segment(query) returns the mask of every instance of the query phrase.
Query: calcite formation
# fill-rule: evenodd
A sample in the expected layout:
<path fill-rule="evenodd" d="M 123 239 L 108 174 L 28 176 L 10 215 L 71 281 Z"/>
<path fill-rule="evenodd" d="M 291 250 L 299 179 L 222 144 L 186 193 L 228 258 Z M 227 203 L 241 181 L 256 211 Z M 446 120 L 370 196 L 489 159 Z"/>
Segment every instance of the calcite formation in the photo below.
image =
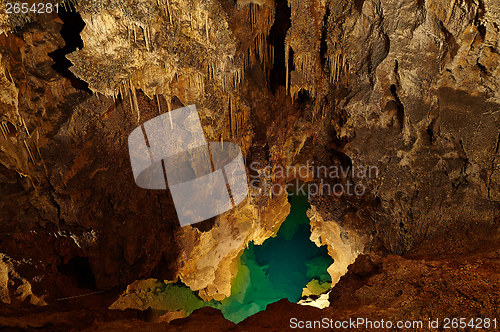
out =
<path fill-rule="evenodd" d="M 321 165 L 353 170 L 355 166 L 377 167 L 377 176 L 357 177 L 353 171 L 337 178 L 320 179 L 313 175 L 300 179 L 310 184 L 362 184 L 363 195 L 318 195 L 310 197 L 311 241 L 326 246 L 335 262 L 328 270 L 335 285 L 328 302 L 348 300 L 350 307 L 341 308 L 340 301 L 331 312 L 344 315 L 351 310 L 373 314 L 369 306 L 381 294 L 388 299 L 381 308 L 397 300 L 384 284 L 382 275 L 401 283 L 415 282 L 387 271 L 404 274 L 412 261 L 418 259 L 418 269 L 408 275 L 430 280 L 423 292 L 444 291 L 427 274 L 438 269 L 443 277 L 456 275 L 451 268 L 456 261 L 468 265 L 467 254 L 496 266 L 499 237 L 500 166 L 499 162 L 500 124 L 500 4 L 495 0 L 334 0 L 168 0 L 120 1 L 82 0 L 61 3 L 61 7 L 79 14 L 86 27 L 73 38 L 81 38 L 84 47 L 67 54 L 74 77 L 65 77 L 53 69 L 53 52 L 65 44 L 60 30 L 68 24 L 60 14 L 5 14 L 5 1 L 0 1 L 0 246 L 2 257 L 0 281 L 2 302 L 19 297 L 40 305 L 84 293 L 77 286 L 79 268 L 93 275 L 96 289 L 105 290 L 146 278 L 181 281 L 206 300 L 221 300 L 229 295 L 239 256 L 250 241 L 260 244 L 275 233 L 290 211 L 285 191 L 275 195 L 264 188 L 284 186 L 298 176 L 276 176 L 277 167 Z M 200 224 L 180 228 L 169 191 L 148 191 L 135 187 L 127 150 L 127 135 L 140 124 L 162 113 L 195 103 L 208 141 L 230 141 L 241 146 L 250 181 L 254 179 L 248 198 L 235 209 Z M 435 302 L 416 291 L 403 299 Z M 89 92 L 75 84 L 79 80 L 89 83 Z M 396 316 L 408 309 L 398 301 Z M 268 310 L 286 310 L 283 302 Z M 479 265 L 473 267 L 484 277 L 487 273 Z M 476 284 L 468 273 L 463 280 Z M 9 326 L 22 326 L 14 318 Z M 45 326 L 36 319 L 31 326 Z M 368 262 L 360 254 L 373 255 Z M 353 298 L 345 293 L 356 288 Z M 368 289 L 365 281 L 378 285 Z"/>

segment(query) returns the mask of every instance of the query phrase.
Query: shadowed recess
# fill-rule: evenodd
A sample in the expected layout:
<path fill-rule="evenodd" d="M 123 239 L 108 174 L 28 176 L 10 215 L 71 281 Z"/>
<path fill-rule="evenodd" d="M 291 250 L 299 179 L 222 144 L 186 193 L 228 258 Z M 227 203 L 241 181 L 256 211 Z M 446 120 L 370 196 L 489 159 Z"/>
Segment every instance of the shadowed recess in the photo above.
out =
<path fill-rule="evenodd" d="M 65 46 L 49 54 L 49 56 L 56 62 L 52 67 L 61 75 L 70 80 L 73 87 L 78 90 L 83 90 L 89 93 L 92 93 L 86 82 L 76 77 L 69 69 L 72 65 L 71 61 L 65 57 L 66 55 L 84 47 L 83 42 L 81 38 L 80 33 L 86 25 L 78 12 L 70 10 L 65 10 L 63 6 L 61 6 L 58 12 L 58 16 L 64 23 L 60 33 L 65 42 Z"/>

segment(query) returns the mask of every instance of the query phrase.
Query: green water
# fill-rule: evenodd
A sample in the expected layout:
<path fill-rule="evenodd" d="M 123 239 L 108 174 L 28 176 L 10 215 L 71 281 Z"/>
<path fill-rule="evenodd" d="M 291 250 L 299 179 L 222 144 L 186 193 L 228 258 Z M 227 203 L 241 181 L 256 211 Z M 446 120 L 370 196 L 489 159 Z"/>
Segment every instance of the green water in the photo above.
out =
<path fill-rule="evenodd" d="M 194 292 L 188 287 L 180 282 L 167 284 L 159 282 L 160 286 L 153 290 L 144 290 L 144 294 L 138 294 L 140 298 L 145 297 L 155 298 L 161 301 L 159 305 L 155 306 L 162 314 L 169 311 L 185 310 L 186 315 L 190 315 L 194 310 L 207 306 L 219 309 L 221 308 L 220 302 L 214 300 L 210 301 L 204 301 Z M 151 291 L 157 295 L 151 294 Z"/>
<path fill-rule="evenodd" d="M 266 309 L 267 304 L 286 298 L 291 302 L 297 302 L 301 297 L 303 288 L 312 280 L 317 280 L 319 284 L 331 281 L 327 269 L 334 261 L 328 255 L 326 246 L 318 248 L 309 238 L 311 234 L 309 222 L 306 212 L 310 206 L 307 200 L 307 196 L 290 196 L 291 212 L 280 228 L 276 237 L 266 240 L 262 245 L 258 246 L 251 243 L 241 256 L 238 273 L 232 284 L 232 295 L 222 301 L 222 312 L 227 319 L 237 323 L 257 312 Z"/>
<path fill-rule="evenodd" d="M 187 314 L 198 308 L 209 306 L 217 308 L 221 310 L 226 319 L 237 323 L 258 312 L 266 309 L 267 305 L 286 297 L 291 302 L 296 302 L 301 298 L 303 289 L 310 281 L 314 289 L 328 288 L 331 281 L 327 269 L 334 261 L 328 255 L 326 246 L 318 248 L 309 238 L 311 234 L 309 220 L 306 216 L 306 212 L 310 206 L 307 200 L 307 196 L 290 196 L 291 212 L 280 228 L 276 236 L 267 240 L 260 247 L 252 242 L 244 251 L 239 261 L 238 274 L 232 282 L 231 296 L 220 302 L 213 301 L 204 302 L 185 285 L 175 284 L 168 285 L 161 293 L 167 293 L 170 304 L 167 309 L 171 311 L 184 309 Z"/>

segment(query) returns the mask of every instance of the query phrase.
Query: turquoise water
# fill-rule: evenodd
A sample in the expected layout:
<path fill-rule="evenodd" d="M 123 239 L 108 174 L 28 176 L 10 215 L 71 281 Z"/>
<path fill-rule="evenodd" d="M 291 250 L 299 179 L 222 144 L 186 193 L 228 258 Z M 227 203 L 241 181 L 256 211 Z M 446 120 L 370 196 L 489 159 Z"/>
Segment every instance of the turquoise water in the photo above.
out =
<path fill-rule="evenodd" d="M 241 256 L 238 273 L 232 284 L 232 295 L 221 302 L 222 306 L 221 310 L 226 318 L 236 323 L 257 312 L 266 309 L 267 304 L 286 298 L 291 302 L 297 302 L 301 297 L 303 288 L 312 280 L 317 280 L 320 284 L 332 281 L 326 269 L 334 262 L 328 255 L 326 246 L 318 248 L 309 238 L 311 234 L 309 220 L 305 212 L 310 206 L 307 200 L 307 196 L 290 196 L 291 212 L 280 228 L 276 236 L 265 241 L 262 245 L 258 246 L 251 243 Z"/>
<path fill-rule="evenodd" d="M 165 307 L 167 311 L 185 310 L 188 315 L 194 310 L 206 306 L 214 307 L 221 310 L 226 319 L 237 323 L 258 312 L 266 309 L 267 305 L 286 297 L 291 302 L 297 302 L 301 298 L 303 289 L 312 279 L 316 285 L 322 284 L 323 287 L 328 287 L 332 280 L 326 270 L 334 261 L 328 255 L 326 246 L 318 248 L 309 238 L 311 234 L 309 220 L 305 214 L 310 206 L 307 200 L 307 196 L 290 196 L 291 212 L 280 228 L 276 236 L 267 240 L 261 245 L 255 245 L 252 241 L 240 257 L 237 276 L 232 282 L 231 296 L 220 302 L 215 301 L 205 302 L 199 298 L 197 294 L 181 283 L 167 285 L 160 290 L 168 299 L 169 305 Z"/>

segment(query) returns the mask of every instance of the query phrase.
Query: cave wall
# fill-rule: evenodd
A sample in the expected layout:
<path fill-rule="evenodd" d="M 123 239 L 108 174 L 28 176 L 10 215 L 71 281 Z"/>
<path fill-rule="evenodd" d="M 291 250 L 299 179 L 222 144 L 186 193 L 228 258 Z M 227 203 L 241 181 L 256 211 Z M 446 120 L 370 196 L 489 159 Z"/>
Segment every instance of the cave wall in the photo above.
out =
<path fill-rule="evenodd" d="M 71 288 L 57 290 L 52 281 L 68 283 L 56 268 L 74 257 L 88 257 L 99 290 L 147 277 L 182 280 L 205 299 L 221 299 L 229 294 L 235 259 L 250 240 L 260 244 L 274 233 L 289 212 L 286 195 L 254 195 L 235 209 L 201 225 L 179 228 L 169 191 L 148 191 L 135 187 L 128 157 L 127 136 L 137 125 L 167 111 L 189 104 L 196 104 L 208 140 L 235 142 L 241 146 L 246 163 L 259 162 L 259 186 L 251 194 L 261 193 L 264 184 L 285 184 L 290 178 L 274 176 L 265 166 L 303 166 L 309 159 L 326 166 L 377 165 L 379 177 L 352 180 L 367 186 L 366 194 L 360 197 L 315 196 L 311 200 L 312 239 L 318 244 L 326 244 L 336 262 L 329 270 L 336 281 L 360 253 L 441 255 L 467 252 L 498 239 L 498 183 L 499 37 L 500 6 L 494 1 L 440 0 L 278 1 L 76 1 L 71 3 L 86 25 L 79 35 L 84 47 L 68 54 L 75 77 L 65 77 L 55 71 L 50 53 L 65 45 L 60 33 L 63 23 L 57 14 L 0 16 L 0 145 L 0 170 L 2 187 L 0 251 L 31 284 L 37 296 L 60 297 L 73 294 Z M 73 83 L 78 79 L 87 82 L 91 93 Z"/>

